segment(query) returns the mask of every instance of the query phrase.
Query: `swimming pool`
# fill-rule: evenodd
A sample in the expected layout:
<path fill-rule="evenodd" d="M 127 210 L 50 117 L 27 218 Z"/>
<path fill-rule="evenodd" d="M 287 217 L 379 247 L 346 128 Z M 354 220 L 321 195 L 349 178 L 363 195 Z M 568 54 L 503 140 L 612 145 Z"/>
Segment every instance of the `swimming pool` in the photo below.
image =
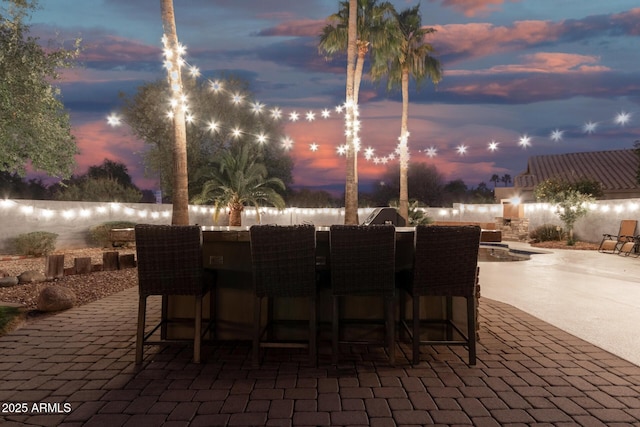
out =
<path fill-rule="evenodd" d="M 535 252 L 509 248 L 507 244 L 484 244 L 480 246 L 478 258 L 478 262 L 501 262 L 524 261 L 529 260 L 532 254 L 539 254 L 542 252 Z"/>

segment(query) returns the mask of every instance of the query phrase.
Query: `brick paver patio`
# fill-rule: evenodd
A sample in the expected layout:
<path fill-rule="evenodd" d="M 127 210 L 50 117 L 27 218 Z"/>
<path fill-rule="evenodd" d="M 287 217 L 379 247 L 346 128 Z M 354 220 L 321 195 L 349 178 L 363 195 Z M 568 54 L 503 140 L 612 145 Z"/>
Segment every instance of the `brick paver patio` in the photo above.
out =
<path fill-rule="evenodd" d="M 640 368 L 510 306 L 483 298 L 480 305 L 481 327 L 477 366 L 468 368 L 464 348 L 424 348 L 423 363 L 415 368 L 406 361 L 411 349 L 400 343 L 396 368 L 389 367 L 381 350 L 361 351 L 346 357 L 338 367 L 331 366 L 327 347 L 322 349 L 318 368 L 305 367 L 305 353 L 270 349 L 260 370 L 251 368 L 249 344 L 239 343 L 204 347 L 202 365 L 190 363 L 192 352 L 188 346 L 169 347 L 156 354 L 151 347 L 145 353 L 145 363 L 138 369 L 133 364 L 137 301 L 136 287 L 113 296 L 52 316 L 34 321 L 0 339 L 0 401 L 3 405 L 0 420 L 2 426 L 44 425 L 83 426 L 243 426 L 266 425 L 280 426 L 361 425 L 382 426 L 441 425 L 512 426 L 537 425 L 640 426 Z M 27 414 L 15 413 L 16 403 L 27 403 Z M 50 405 L 34 408 L 33 403 Z"/>

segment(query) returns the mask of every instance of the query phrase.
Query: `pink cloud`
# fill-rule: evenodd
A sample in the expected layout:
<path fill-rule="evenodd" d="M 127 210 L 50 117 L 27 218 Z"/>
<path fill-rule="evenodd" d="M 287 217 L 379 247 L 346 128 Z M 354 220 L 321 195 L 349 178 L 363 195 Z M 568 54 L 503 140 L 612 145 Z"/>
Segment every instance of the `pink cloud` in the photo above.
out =
<path fill-rule="evenodd" d="M 320 34 L 323 27 L 328 23 L 324 20 L 301 19 L 303 20 L 294 20 L 282 23 L 274 27 L 262 30 L 258 33 L 263 36 L 285 36 L 308 37 L 318 37 Z"/>
<path fill-rule="evenodd" d="M 121 37 L 110 35 L 104 35 L 102 37 L 90 40 L 84 45 L 84 49 L 81 56 L 82 61 L 112 62 L 116 61 L 125 62 L 139 62 L 142 60 L 149 60 L 160 61 L 161 55 L 161 50 L 158 46 L 145 44 L 138 41 Z"/>
<path fill-rule="evenodd" d="M 440 2 L 443 6 L 450 7 L 462 13 L 466 16 L 474 16 L 480 14 L 487 14 L 499 10 L 499 5 L 505 4 L 506 0 L 429 0 L 432 2 Z M 520 0 L 509 0 L 512 2 L 517 2 Z"/>
<path fill-rule="evenodd" d="M 609 67 L 598 65 L 592 65 L 598 63 L 600 58 L 596 56 L 556 52 L 541 52 L 522 56 L 523 62 L 519 64 L 500 65 L 481 70 L 452 70 L 447 73 L 450 75 L 494 75 L 504 73 L 580 73 L 593 73 L 597 72 L 612 71 Z"/>

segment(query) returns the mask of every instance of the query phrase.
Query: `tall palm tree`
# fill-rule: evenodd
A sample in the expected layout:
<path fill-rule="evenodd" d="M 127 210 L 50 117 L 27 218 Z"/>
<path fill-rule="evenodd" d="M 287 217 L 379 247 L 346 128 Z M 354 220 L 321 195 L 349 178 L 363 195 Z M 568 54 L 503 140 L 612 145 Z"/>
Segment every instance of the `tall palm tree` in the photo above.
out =
<path fill-rule="evenodd" d="M 329 24 L 324 27 L 321 34 L 318 48 L 321 53 L 331 56 L 339 52 L 347 51 L 347 78 L 346 97 L 347 105 L 346 116 L 348 121 L 356 120 L 357 106 L 365 59 L 367 55 L 371 50 L 383 45 L 387 40 L 384 30 L 384 22 L 393 10 L 391 3 L 385 2 L 378 4 L 376 0 L 351 0 L 340 2 L 340 10 L 329 17 Z M 358 143 L 353 133 L 347 133 L 346 142 L 346 162 L 347 166 L 345 192 L 345 224 L 357 224 L 358 191 L 357 152 Z"/>
<path fill-rule="evenodd" d="M 495 174 L 494 173 L 491 177 L 490 182 L 493 182 L 494 184 L 494 190 L 498 182 L 500 182 L 500 178 L 499 175 Z"/>
<path fill-rule="evenodd" d="M 173 111 L 174 138 L 173 161 L 172 225 L 189 225 L 188 200 L 187 148 L 185 110 L 180 102 Z M 167 59 L 168 78 L 174 99 L 181 99 L 183 90 L 179 60 L 180 56 L 173 4 L 173 0 L 161 0 L 161 11 L 164 35 L 165 50 L 169 53 Z"/>
<path fill-rule="evenodd" d="M 391 45 L 388 49 L 390 59 L 384 65 L 373 63 L 372 74 L 373 79 L 379 79 L 386 75 L 389 90 L 400 85 L 402 94 L 402 108 L 401 129 L 399 150 L 400 154 L 400 183 L 399 214 L 408 222 L 408 190 L 407 181 L 408 159 L 408 127 L 409 81 L 412 76 L 418 87 L 428 77 L 435 85 L 442 79 L 442 70 L 440 62 L 435 58 L 431 56 L 434 50 L 431 44 L 425 42 L 425 37 L 435 32 L 434 28 L 422 27 L 422 19 L 418 5 L 394 14 L 393 26 L 389 29 L 389 36 L 392 41 Z"/>
<path fill-rule="evenodd" d="M 285 190 L 285 185 L 279 178 L 267 177 L 267 170 L 264 164 L 260 163 L 258 158 L 250 149 L 247 144 L 242 144 L 233 149 L 225 150 L 215 162 L 216 167 L 212 170 L 203 186 L 201 193 L 193 198 L 193 203 L 200 204 L 213 202 L 215 207 L 214 219 L 216 220 L 221 209 L 228 208 L 230 213 L 229 220 L 229 226 L 241 226 L 241 213 L 246 205 L 255 206 L 257 215 L 257 221 L 260 222 L 259 207 L 265 204 L 269 204 L 283 210 L 285 202 L 276 189 Z"/>

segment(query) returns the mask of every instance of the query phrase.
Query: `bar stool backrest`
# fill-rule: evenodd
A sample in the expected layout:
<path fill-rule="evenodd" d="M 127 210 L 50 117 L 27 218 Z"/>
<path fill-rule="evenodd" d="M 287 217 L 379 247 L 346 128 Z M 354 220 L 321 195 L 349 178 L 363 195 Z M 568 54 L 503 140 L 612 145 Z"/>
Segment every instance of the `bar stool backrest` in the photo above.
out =
<path fill-rule="evenodd" d="M 256 296 L 267 296 L 298 297 L 316 295 L 316 240 L 315 227 L 311 225 L 278 226 L 274 225 L 255 225 L 250 228 L 250 241 L 252 262 L 253 280 Z"/>
<path fill-rule="evenodd" d="M 481 228 L 477 226 L 417 226 L 415 236 L 415 252 L 413 272 L 413 295 L 458 296 L 474 296 L 475 289 Z"/>
<path fill-rule="evenodd" d="M 391 225 L 371 225 L 367 226 L 345 225 L 331 225 L 330 230 L 330 265 L 332 290 L 334 295 L 394 295 L 395 289 L 395 227 Z"/>
<path fill-rule="evenodd" d="M 199 226 L 154 225 L 145 224 L 135 225 L 135 232 L 138 272 L 139 290 L 141 295 L 203 295 L 206 291 L 203 275 L 202 233 Z"/>

